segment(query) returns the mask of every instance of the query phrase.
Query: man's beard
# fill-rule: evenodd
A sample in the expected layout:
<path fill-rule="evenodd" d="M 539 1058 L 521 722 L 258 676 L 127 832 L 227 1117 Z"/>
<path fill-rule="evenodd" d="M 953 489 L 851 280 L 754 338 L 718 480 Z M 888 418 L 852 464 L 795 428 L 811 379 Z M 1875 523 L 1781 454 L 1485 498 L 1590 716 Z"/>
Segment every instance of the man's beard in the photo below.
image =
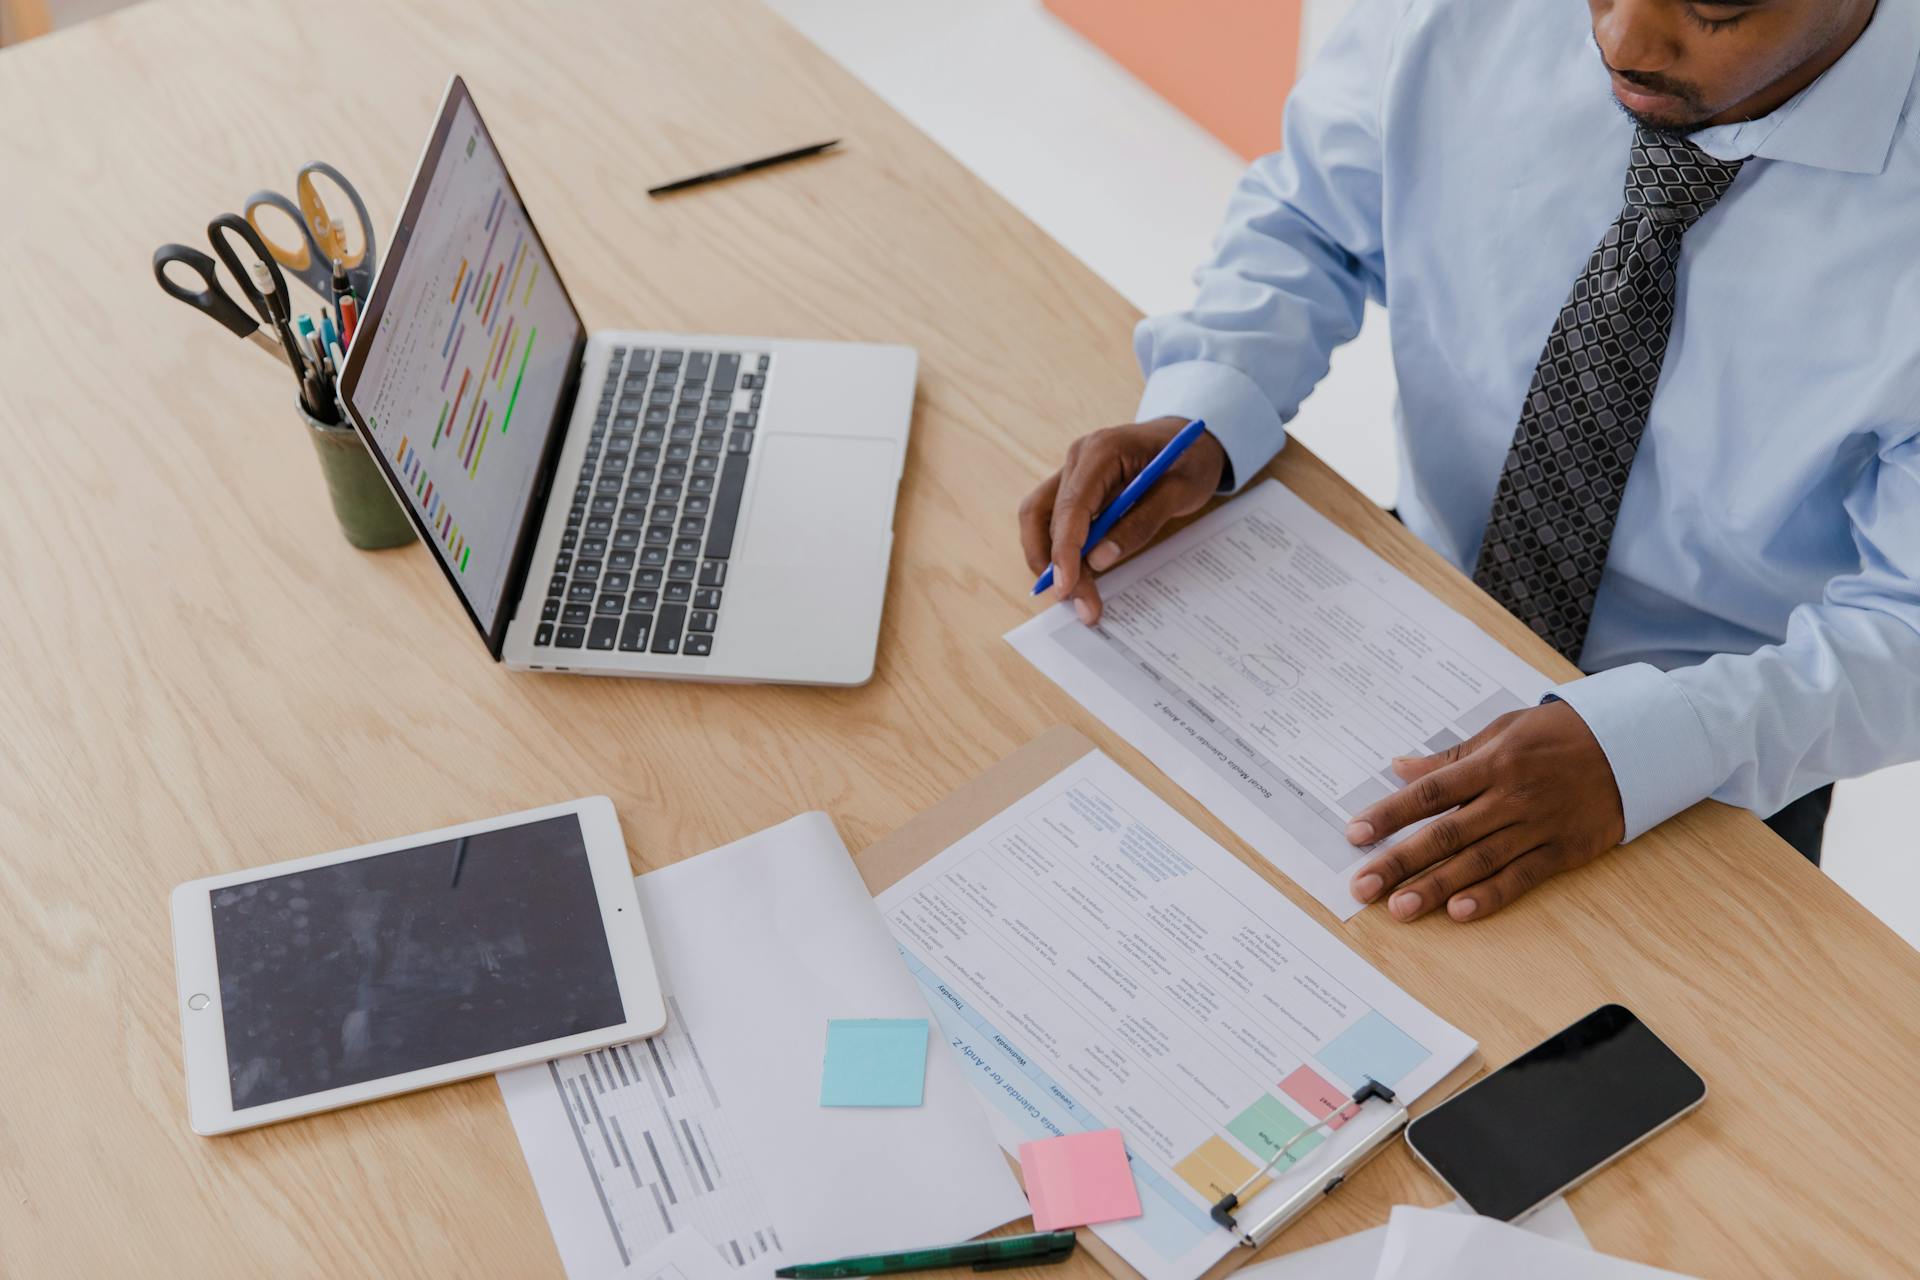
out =
<path fill-rule="evenodd" d="M 1612 68 L 1601 53 L 1602 66 L 1634 87 L 1653 94 L 1670 96 L 1687 114 L 1687 119 L 1678 122 L 1652 119 L 1627 107 L 1615 94 L 1609 94 L 1617 107 L 1637 125 L 1653 132 L 1678 138 L 1687 136 L 1706 127 L 1714 112 L 1694 86 L 1661 76 L 1622 72 Z M 1600 47 L 1595 39 L 1596 53 Z"/>
<path fill-rule="evenodd" d="M 1650 119 L 1630 109 L 1615 96 L 1609 93 L 1609 97 L 1618 109 L 1639 127 L 1660 136 L 1676 139 L 1684 139 L 1708 126 L 1706 117 L 1691 123 L 1680 123 Z"/>

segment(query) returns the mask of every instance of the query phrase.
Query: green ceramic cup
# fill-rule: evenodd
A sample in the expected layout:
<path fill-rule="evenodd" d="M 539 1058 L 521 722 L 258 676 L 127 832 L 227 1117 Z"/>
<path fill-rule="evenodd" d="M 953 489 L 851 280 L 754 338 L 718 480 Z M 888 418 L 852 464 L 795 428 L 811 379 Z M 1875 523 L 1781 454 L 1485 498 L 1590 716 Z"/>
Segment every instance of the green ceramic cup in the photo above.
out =
<path fill-rule="evenodd" d="M 403 546 L 416 540 L 415 528 L 398 503 L 356 431 L 349 424 L 331 425 L 320 422 L 297 403 L 296 407 L 318 457 L 338 523 L 349 544 L 366 551 Z"/>

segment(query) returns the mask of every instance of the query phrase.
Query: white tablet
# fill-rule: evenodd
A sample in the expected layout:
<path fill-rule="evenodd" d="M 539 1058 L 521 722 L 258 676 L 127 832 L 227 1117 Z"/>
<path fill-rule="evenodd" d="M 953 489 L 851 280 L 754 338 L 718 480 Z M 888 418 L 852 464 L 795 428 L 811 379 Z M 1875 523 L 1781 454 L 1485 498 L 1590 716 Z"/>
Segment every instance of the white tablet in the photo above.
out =
<path fill-rule="evenodd" d="M 596 797 L 185 883 L 171 897 L 191 1128 L 204 1136 L 248 1128 L 657 1034 L 665 1024 L 664 1005 L 616 813 L 608 799 Z"/>

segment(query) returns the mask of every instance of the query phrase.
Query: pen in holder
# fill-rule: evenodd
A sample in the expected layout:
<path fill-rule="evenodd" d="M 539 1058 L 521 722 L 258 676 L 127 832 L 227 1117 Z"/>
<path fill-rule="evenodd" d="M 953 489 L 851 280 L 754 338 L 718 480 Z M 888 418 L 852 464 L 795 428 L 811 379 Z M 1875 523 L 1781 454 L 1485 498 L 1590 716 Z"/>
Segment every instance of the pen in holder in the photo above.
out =
<path fill-rule="evenodd" d="M 318 420 L 296 401 L 296 407 L 318 457 L 338 523 L 349 544 L 367 551 L 401 546 L 416 540 L 413 525 L 394 497 L 357 432 L 349 424 L 329 425 Z"/>

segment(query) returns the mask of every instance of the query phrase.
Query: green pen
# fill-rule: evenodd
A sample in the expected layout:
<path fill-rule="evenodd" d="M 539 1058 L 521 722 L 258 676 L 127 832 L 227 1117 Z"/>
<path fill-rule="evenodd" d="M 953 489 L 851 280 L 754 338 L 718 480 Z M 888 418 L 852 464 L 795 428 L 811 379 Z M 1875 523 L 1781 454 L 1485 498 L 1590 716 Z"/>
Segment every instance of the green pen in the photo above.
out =
<path fill-rule="evenodd" d="M 804 1280 L 881 1275 L 970 1265 L 978 1271 L 1063 1262 L 1075 1249 L 1076 1237 L 1073 1231 L 1057 1231 L 982 1240 L 953 1245 L 909 1251 L 858 1256 L 831 1261 L 782 1267 L 774 1272 L 775 1277 L 790 1277 Z"/>

